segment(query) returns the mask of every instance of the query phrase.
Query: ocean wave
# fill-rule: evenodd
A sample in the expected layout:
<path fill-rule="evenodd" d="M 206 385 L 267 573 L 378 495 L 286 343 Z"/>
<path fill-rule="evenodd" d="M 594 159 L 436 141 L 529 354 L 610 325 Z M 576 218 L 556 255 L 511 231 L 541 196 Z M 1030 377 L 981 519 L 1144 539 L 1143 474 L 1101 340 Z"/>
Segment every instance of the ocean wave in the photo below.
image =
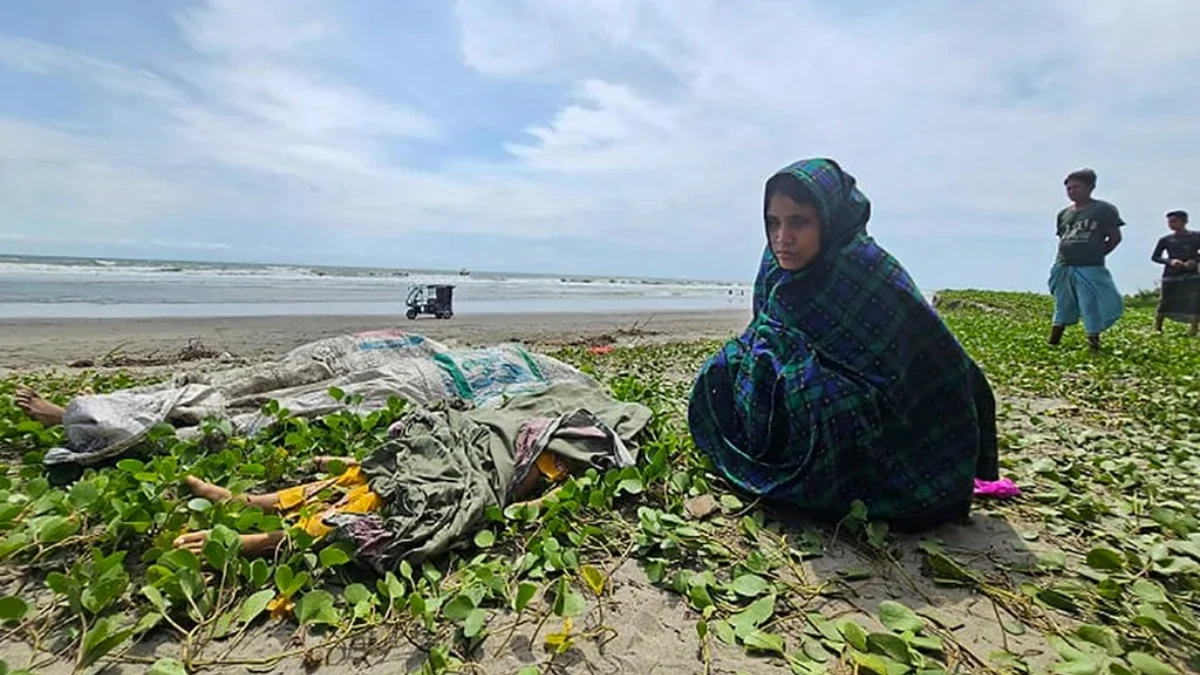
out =
<path fill-rule="evenodd" d="M 25 259 L 9 256 L 0 258 L 0 296 L 24 303 L 100 302 L 105 303 L 173 303 L 240 302 L 240 296 L 283 302 L 387 301 L 401 302 L 411 286 L 448 284 L 458 287 L 458 298 L 478 301 L 572 297 L 585 301 L 603 298 L 715 298 L 744 293 L 748 285 L 713 282 L 574 275 L 562 276 L 476 273 L 466 277 L 450 271 L 438 272 L 378 268 L 368 269 L 288 265 L 253 265 L 186 263 L 159 261 L 116 261 L 105 259 Z"/>

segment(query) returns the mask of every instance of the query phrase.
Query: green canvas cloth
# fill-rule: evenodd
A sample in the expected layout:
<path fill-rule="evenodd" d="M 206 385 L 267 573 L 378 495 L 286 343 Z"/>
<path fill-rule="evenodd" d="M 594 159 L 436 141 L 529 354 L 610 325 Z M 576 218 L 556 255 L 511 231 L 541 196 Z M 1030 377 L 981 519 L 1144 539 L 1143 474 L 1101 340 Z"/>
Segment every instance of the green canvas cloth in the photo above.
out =
<path fill-rule="evenodd" d="M 637 459 L 630 442 L 649 424 L 651 412 L 641 404 L 617 402 L 597 389 L 565 384 L 552 386 L 543 393 L 513 397 L 491 409 L 457 410 L 445 405 L 413 410 L 402 421 L 403 432 L 370 455 L 361 465 L 371 488 L 385 504 L 379 513 L 366 515 L 334 514 L 324 520 L 335 529 L 334 536 L 353 543 L 362 561 L 382 571 L 401 559 L 420 560 L 461 545 L 484 521 L 485 512 L 490 506 L 505 507 L 510 501 L 513 486 L 533 464 L 538 454 L 548 449 L 576 461 L 603 469 L 631 464 Z M 528 437 L 527 448 L 518 448 L 524 426 L 536 425 L 537 437 Z"/>

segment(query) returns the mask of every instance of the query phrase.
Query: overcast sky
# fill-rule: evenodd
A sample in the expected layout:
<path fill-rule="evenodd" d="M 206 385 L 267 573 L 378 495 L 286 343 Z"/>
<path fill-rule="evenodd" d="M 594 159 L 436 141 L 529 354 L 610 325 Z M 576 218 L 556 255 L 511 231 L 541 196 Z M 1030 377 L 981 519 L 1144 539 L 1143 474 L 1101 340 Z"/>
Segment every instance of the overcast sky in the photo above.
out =
<path fill-rule="evenodd" d="M 1148 260 L 1169 208 L 1200 209 L 1200 0 L 821 1 L 615 0 L 208 0 L 0 2 L 0 252 L 372 265 L 750 279 L 762 247 L 761 188 L 768 174 L 802 156 L 833 156 L 856 176 L 875 206 L 871 231 L 904 262 L 923 287 L 1043 288 L 1054 250 L 1053 215 L 1063 205 L 1062 178 L 1071 169 L 1091 165 L 1101 174 L 1098 195 L 1117 204 L 1128 223 L 1126 242 L 1109 262 L 1125 289 L 1150 286 L 1158 271 Z"/>

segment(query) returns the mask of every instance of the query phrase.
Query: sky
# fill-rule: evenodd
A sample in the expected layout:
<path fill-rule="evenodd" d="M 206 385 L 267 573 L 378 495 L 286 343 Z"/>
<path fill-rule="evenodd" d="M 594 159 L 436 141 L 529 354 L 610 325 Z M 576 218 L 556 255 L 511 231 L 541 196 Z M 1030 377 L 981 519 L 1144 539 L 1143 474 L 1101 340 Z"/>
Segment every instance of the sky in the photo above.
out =
<path fill-rule="evenodd" d="M 902 261 L 922 287 L 1043 290 L 1055 248 L 1054 215 L 1066 202 L 1061 182 L 1068 171 L 1088 165 L 1099 173 L 1098 197 L 1116 203 L 1129 226 L 1109 264 L 1124 289 L 1150 288 L 1159 271 L 1148 259 L 1170 209 L 1200 214 L 1200 6 L 1196 0 L 824 1 L 792 0 L 463 0 L 440 2 L 377 0 L 44 0 L 0 3 L 0 253 L 408 267 L 752 280 L 763 244 L 762 183 L 779 168 L 801 157 L 832 156 L 854 175 L 874 205 L 870 232 Z"/>

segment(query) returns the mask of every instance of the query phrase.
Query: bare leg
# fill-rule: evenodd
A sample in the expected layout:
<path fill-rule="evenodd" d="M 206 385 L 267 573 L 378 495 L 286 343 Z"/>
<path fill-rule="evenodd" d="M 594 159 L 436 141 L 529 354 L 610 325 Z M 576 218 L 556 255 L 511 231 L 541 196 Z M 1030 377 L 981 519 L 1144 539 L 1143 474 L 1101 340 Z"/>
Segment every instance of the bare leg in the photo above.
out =
<path fill-rule="evenodd" d="M 334 461 L 342 462 L 347 468 L 360 465 L 358 461 L 351 457 L 338 457 L 322 455 L 314 457 L 312 461 L 317 470 L 322 471 L 326 471 L 330 463 Z"/>
<path fill-rule="evenodd" d="M 21 388 L 15 392 L 16 405 L 31 418 L 48 427 L 61 425 L 65 409 L 48 401 L 32 390 Z"/>
<path fill-rule="evenodd" d="M 251 557 L 265 555 L 274 551 L 284 539 L 285 535 L 284 531 L 274 531 L 272 532 L 240 535 L 241 543 L 241 554 Z M 173 544 L 175 548 L 187 550 L 198 556 L 201 555 L 210 531 L 205 530 L 184 534 L 174 540 Z"/>
<path fill-rule="evenodd" d="M 273 512 L 278 501 L 278 493 L 269 493 L 261 495 L 235 495 L 227 489 L 213 484 L 196 477 L 188 475 L 185 479 L 186 484 L 192 494 L 209 500 L 213 502 L 222 502 L 237 499 L 249 505 L 254 506 L 268 512 Z"/>
<path fill-rule="evenodd" d="M 1156 315 L 1154 327 L 1155 332 L 1160 334 L 1163 332 L 1164 316 L 1162 315 Z"/>
<path fill-rule="evenodd" d="M 278 510 L 279 492 L 252 495 L 248 494 L 234 495 L 230 490 L 205 481 L 194 476 L 186 476 L 185 481 L 189 489 L 194 495 L 205 498 L 214 502 L 222 502 L 236 499 L 267 512 L 274 512 Z M 304 497 L 307 499 L 332 486 L 336 479 L 327 479 L 302 485 Z"/>
<path fill-rule="evenodd" d="M 1056 346 L 1059 345 L 1065 331 L 1065 326 L 1053 325 L 1048 343 L 1052 346 Z"/>
<path fill-rule="evenodd" d="M 1200 331 L 1200 317 L 1197 317 L 1192 320 L 1190 327 L 1189 336 L 1195 337 Z"/>

